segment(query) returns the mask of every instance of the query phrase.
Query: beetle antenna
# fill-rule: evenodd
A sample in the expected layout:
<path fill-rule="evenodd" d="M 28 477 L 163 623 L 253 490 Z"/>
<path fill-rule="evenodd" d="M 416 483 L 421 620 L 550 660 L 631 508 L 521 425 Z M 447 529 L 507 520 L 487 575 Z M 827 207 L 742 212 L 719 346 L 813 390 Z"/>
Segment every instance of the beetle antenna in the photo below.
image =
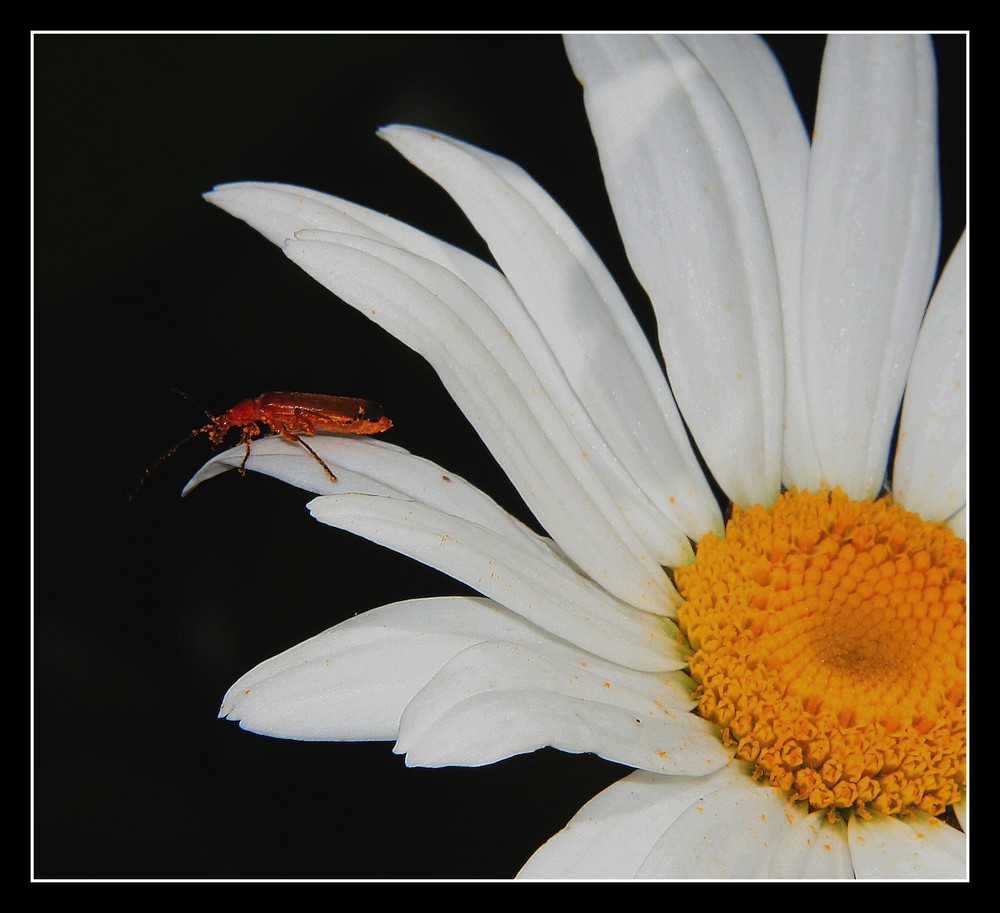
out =
<path fill-rule="evenodd" d="M 143 474 L 134 486 L 128 496 L 128 501 L 131 502 L 136 498 L 147 480 L 158 467 L 164 462 L 171 457 L 183 446 L 198 435 L 204 432 L 212 425 L 195 429 L 161 455 L 151 464 L 144 468 Z"/>
<path fill-rule="evenodd" d="M 143 474 L 128 495 L 129 503 L 136 498 L 146 481 L 161 464 L 171 457 L 182 447 L 200 434 L 208 432 L 215 427 L 216 423 L 215 417 L 186 392 L 178 388 L 172 388 L 174 393 L 202 408 L 209 421 L 209 424 L 193 430 L 156 459 L 153 463 L 144 468 Z"/>
<path fill-rule="evenodd" d="M 171 391 L 186 400 L 195 404 L 198 408 L 202 410 L 206 417 L 214 424 L 215 418 L 212 413 L 193 397 L 185 391 L 175 387 Z M 192 433 L 193 436 L 201 431 Z M 186 441 L 180 442 L 185 444 Z"/>

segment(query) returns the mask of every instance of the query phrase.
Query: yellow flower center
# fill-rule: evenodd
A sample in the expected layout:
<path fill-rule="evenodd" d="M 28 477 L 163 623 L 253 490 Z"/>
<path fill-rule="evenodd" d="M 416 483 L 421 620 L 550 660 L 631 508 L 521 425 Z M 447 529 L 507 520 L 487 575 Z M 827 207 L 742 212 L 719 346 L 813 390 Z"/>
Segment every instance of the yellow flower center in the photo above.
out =
<path fill-rule="evenodd" d="M 698 714 L 721 727 L 723 742 L 755 767 L 753 776 L 787 792 L 792 801 L 807 801 L 811 809 L 853 809 L 867 818 L 872 810 L 899 815 L 918 808 L 936 816 L 960 798 L 964 789 L 966 757 L 965 597 L 965 543 L 942 524 L 926 522 L 886 498 L 854 502 L 838 490 L 810 494 L 791 489 L 770 508 L 734 509 L 723 540 L 710 533 L 699 542 L 695 563 L 675 571 L 677 586 L 686 600 L 679 612 L 680 625 L 693 651 L 688 664 L 697 686 Z"/>

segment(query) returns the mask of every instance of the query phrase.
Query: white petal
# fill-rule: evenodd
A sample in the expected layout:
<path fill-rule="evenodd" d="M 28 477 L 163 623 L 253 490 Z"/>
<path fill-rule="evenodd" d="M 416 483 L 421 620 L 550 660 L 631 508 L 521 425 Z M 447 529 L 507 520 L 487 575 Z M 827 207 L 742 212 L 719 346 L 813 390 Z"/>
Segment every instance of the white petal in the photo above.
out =
<path fill-rule="evenodd" d="M 428 359 L 547 532 L 576 563 L 611 592 L 639 607 L 662 607 L 676 601 L 676 593 L 659 564 L 623 516 L 589 464 L 587 454 L 579 452 L 562 416 L 535 382 L 536 378 L 511 338 L 472 289 L 440 265 L 379 242 L 351 236 L 328 235 L 322 240 L 290 241 L 285 248 L 290 258 L 316 279 L 375 320 Z"/>
<path fill-rule="evenodd" d="M 802 120 L 781 68 L 764 42 L 751 35 L 686 35 L 680 40 L 695 54 L 716 83 L 734 112 L 752 155 L 767 214 L 778 269 L 785 353 L 785 416 L 783 442 L 783 464 L 795 466 L 795 478 L 820 477 L 804 396 L 804 369 L 799 325 L 803 234 L 810 145 Z"/>
<path fill-rule="evenodd" d="M 522 540 L 525 545 L 553 555 L 562 555 L 549 540 L 536 534 L 480 490 L 461 477 L 436 464 L 380 439 L 347 435 L 319 435 L 310 439 L 310 445 L 339 479 L 332 484 L 316 460 L 300 446 L 275 436 L 265 437 L 254 442 L 246 466 L 248 470 L 262 473 L 316 494 L 357 493 L 417 500 L 442 511 L 462 517 L 505 537 Z M 186 495 L 203 481 L 239 465 L 243 461 L 244 447 L 237 447 L 217 455 L 196 474 L 184 489 Z"/>
<path fill-rule="evenodd" d="M 406 754 L 410 766 L 481 765 L 548 746 L 572 753 L 591 752 L 617 763 L 661 773 L 702 773 L 725 765 L 731 756 L 722 746 L 717 729 L 691 713 L 690 680 L 683 673 L 670 676 L 635 672 L 595 660 L 590 654 L 554 642 L 531 649 L 519 644 L 492 642 L 474 645 L 453 658 L 409 704 L 402 718 L 396 752 Z"/>
<path fill-rule="evenodd" d="M 911 819 L 899 819 L 877 815 L 867 822 L 854 815 L 849 824 L 849 842 L 857 877 L 864 879 L 963 879 L 966 875 L 967 840 L 965 834 L 940 820 L 919 812 Z"/>
<path fill-rule="evenodd" d="M 580 809 L 567 825 L 534 853 L 518 874 L 519 879 L 601 879 L 634 878 L 651 849 L 687 804 L 697 801 L 707 786 L 707 778 L 689 777 L 667 777 L 642 771 L 631 774 L 606 789 Z"/>
<path fill-rule="evenodd" d="M 691 449 L 667 384 L 648 344 L 617 286 L 584 237 L 561 209 L 521 168 L 509 161 L 454 139 L 414 128 L 393 125 L 379 134 L 450 193 L 480 232 L 523 305 L 533 330 L 539 332 L 580 404 L 563 401 L 563 412 L 583 410 L 614 454 L 654 503 L 694 540 L 710 529 L 721 530 L 717 507 Z M 528 328 L 528 323 L 509 327 L 516 334 Z"/>
<path fill-rule="evenodd" d="M 656 308 L 661 346 L 675 398 L 707 463 L 727 494 L 739 503 L 771 503 L 780 484 L 784 385 L 780 303 L 776 261 L 767 214 L 753 158 L 731 107 L 696 57 L 677 38 L 636 38 L 632 36 L 581 36 L 567 42 L 572 64 L 585 89 L 587 109 L 616 217 L 634 269 Z"/>
<path fill-rule="evenodd" d="M 907 384 L 895 461 L 893 484 L 894 497 L 904 506 L 928 520 L 945 521 L 965 506 L 967 497 L 966 482 L 967 343 L 966 322 L 968 265 L 967 237 L 964 232 L 946 266 L 923 320 Z"/>
<path fill-rule="evenodd" d="M 935 73 L 931 43 L 926 36 L 842 35 L 829 38 L 823 66 L 810 168 L 803 273 L 802 338 L 808 408 L 825 485 L 840 485 L 854 499 L 878 495 L 884 482 L 890 442 L 920 322 L 930 294 L 940 234 Z M 814 487 L 812 478 L 791 478 L 796 485 Z"/>
<path fill-rule="evenodd" d="M 248 184 L 222 185 L 205 198 L 252 225 L 278 245 L 295 236 L 302 240 L 335 240 L 330 235 L 303 229 L 334 231 L 393 244 L 441 266 L 467 284 L 493 313 L 482 316 L 469 315 L 464 322 L 500 358 L 512 340 L 514 349 L 530 363 L 532 373 L 517 372 L 532 394 L 526 401 L 531 410 L 554 409 L 572 434 L 554 437 L 553 446 L 565 448 L 572 459 L 585 451 L 588 463 L 608 489 L 624 521 L 632 527 L 660 563 L 669 567 L 689 563 L 692 557 L 687 535 L 697 539 L 708 528 L 721 532 L 721 518 L 685 440 L 683 446 L 690 463 L 680 474 L 669 460 L 674 444 L 665 443 L 654 431 L 665 427 L 664 408 L 673 413 L 678 433 L 683 435 L 673 402 L 643 337 L 638 340 L 662 397 L 644 409 L 641 391 L 636 394 L 636 405 L 617 418 L 628 422 L 633 432 L 650 441 L 646 448 L 656 454 L 656 471 L 640 485 L 612 447 L 628 456 L 627 442 L 609 442 L 577 396 L 538 325 L 501 273 L 471 255 L 392 219 L 335 197 L 288 185 Z M 390 314 L 361 306 L 362 313 L 399 335 Z M 499 320 L 507 339 L 499 350 L 489 342 Z M 618 355 L 628 361 L 636 358 L 632 350 Z M 570 343 L 575 354 L 580 350 L 575 334 Z M 467 408 L 460 391 L 455 392 L 460 407 Z M 551 419 L 539 414 L 544 426 L 552 427 Z M 626 317 L 638 335 L 632 315 L 625 310 Z M 601 402 L 606 409 L 613 400 L 605 395 Z M 674 522 L 686 523 L 686 535 Z M 684 473 L 695 481 L 684 483 Z M 703 507 L 691 506 L 692 497 Z M 475 424 L 482 416 L 470 415 Z M 538 229 L 551 233 L 544 224 Z"/>
<path fill-rule="evenodd" d="M 779 791 L 752 783 L 747 765 L 734 763 L 704 777 L 664 777 L 639 771 L 614 784 L 585 805 L 561 832 L 539 849 L 520 872 L 518 878 L 829 878 L 851 877 L 850 862 L 843 833 L 788 803 Z"/>
<path fill-rule="evenodd" d="M 846 824 L 838 817 L 832 822 L 828 819 L 826 810 L 806 814 L 800 809 L 791 811 L 786 807 L 783 813 L 786 817 L 790 826 L 783 838 L 779 838 L 771 853 L 767 877 L 785 879 L 853 879 L 855 875 L 847 841 Z"/>
<path fill-rule="evenodd" d="M 310 512 L 320 521 L 355 533 L 435 568 L 463 582 L 548 631 L 588 651 L 634 669 L 655 671 L 683 668 L 683 652 L 671 620 L 650 615 L 620 601 L 583 576 L 558 556 L 444 511 L 413 501 L 396 498 L 346 494 L 320 497 L 309 503 Z"/>
<path fill-rule="evenodd" d="M 383 606 L 348 620 L 264 662 L 241 677 L 227 692 L 218 716 L 239 721 L 242 728 L 271 736 L 307 740 L 388 740 L 396 738 L 400 716 L 410 699 L 454 656 L 474 643 L 494 639 L 536 644 L 541 638 L 533 626 L 486 599 L 465 597 L 442 597 L 405 601 Z"/>
<path fill-rule="evenodd" d="M 809 815 L 801 804 L 793 805 L 782 792 L 771 787 L 752 783 L 749 765 L 734 763 L 708 779 L 703 796 L 687 804 L 650 852 L 637 873 L 638 877 L 715 878 L 846 878 L 852 875 L 844 828 L 831 827 L 821 831 L 817 815 Z"/>
<path fill-rule="evenodd" d="M 381 240 L 394 239 L 396 229 L 404 229 L 416 235 L 414 230 L 386 216 L 341 199 L 297 186 L 277 183 L 251 182 L 235 182 L 218 186 L 203 195 L 205 200 L 248 224 L 277 246 L 282 247 L 285 241 L 292 239 L 299 230 L 314 229 L 362 234 Z"/>

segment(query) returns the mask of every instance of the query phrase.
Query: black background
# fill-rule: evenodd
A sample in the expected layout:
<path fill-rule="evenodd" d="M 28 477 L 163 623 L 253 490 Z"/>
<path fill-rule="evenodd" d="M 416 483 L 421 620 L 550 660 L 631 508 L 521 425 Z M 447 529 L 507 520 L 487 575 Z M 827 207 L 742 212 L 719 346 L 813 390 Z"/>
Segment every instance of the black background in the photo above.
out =
<path fill-rule="evenodd" d="M 373 134 L 384 123 L 405 122 L 440 130 L 518 161 L 565 207 L 613 271 L 649 332 L 650 310 L 628 270 L 606 198 L 580 95 L 558 37 L 511 35 L 42 35 L 34 35 L 33 606 L 33 875 L 37 878 L 507 878 L 592 795 L 628 771 L 598 759 L 546 750 L 481 769 L 408 770 L 387 744 L 298 743 L 255 736 L 214 718 L 225 688 L 254 664 L 358 612 L 396 599 L 465 591 L 460 584 L 379 547 L 311 521 L 304 508 L 308 495 L 267 478 L 229 473 L 181 500 L 179 488 L 210 452 L 206 439 L 192 442 L 159 467 L 131 504 L 127 497 L 148 464 L 202 420 L 201 407 L 219 413 L 243 397 L 278 388 L 376 398 L 397 423 L 387 438 L 471 480 L 527 521 L 522 503 L 424 362 L 303 274 L 255 232 L 199 199 L 214 183 L 272 179 L 314 187 L 384 211 L 486 257 L 484 246 L 446 195 Z M 966 223 L 966 37 L 939 38 L 946 251 Z M 779 35 L 771 40 L 810 124 L 824 39 Z"/>

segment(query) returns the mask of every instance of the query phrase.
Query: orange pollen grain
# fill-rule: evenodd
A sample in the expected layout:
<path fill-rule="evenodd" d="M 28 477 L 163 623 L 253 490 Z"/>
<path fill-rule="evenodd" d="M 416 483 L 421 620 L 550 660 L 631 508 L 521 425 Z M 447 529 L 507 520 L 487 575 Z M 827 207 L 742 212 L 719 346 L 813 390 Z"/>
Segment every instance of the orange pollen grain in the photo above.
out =
<path fill-rule="evenodd" d="M 937 816 L 961 797 L 965 787 L 966 749 L 965 608 L 966 543 L 943 524 L 926 522 L 886 498 L 853 502 L 839 490 L 810 493 L 790 489 L 769 508 L 734 509 L 723 540 L 710 533 L 699 542 L 695 563 L 675 571 L 676 585 L 686 600 L 679 612 L 680 627 L 693 651 L 688 660 L 700 716 L 720 726 L 723 742 L 752 765 L 755 781 L 767 782 L 817 810 L 853 809 L 866 818 L 874 811 L 901 816 L 916 808 Z"/>

